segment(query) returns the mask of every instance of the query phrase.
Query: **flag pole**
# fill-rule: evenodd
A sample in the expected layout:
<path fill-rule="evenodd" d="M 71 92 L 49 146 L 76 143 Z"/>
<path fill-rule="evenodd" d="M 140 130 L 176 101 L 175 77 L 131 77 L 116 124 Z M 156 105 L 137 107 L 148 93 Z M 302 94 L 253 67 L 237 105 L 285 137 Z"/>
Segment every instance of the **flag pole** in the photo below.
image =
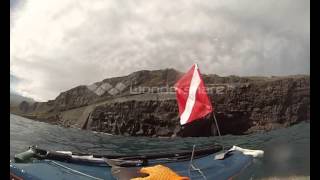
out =
<path fill-rule="evenodd" d="M 219 128 L 215 115 L 213 111 L 212 112 L 213 118 L 214 120 L 218 131 L 218 135 L 221 136 Z"/>

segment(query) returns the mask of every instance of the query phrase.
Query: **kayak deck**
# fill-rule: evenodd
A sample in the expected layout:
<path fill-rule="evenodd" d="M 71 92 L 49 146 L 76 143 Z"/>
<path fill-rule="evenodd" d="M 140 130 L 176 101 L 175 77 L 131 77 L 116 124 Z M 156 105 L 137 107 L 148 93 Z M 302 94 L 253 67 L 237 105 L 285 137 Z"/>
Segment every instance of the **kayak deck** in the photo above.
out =
<path fill-rule="evenodd" d="M 108 179 L 113 180 L 114 178 L 111 171 L 111 167 L 104 165 L 100 166 L 96 164 L 95 165 L 83 164 L 69 163 L 52 160 L 38 160 L 31 163 L 10 163 L 10 172 L 19 177 L 21 177 L 25 180 L 46 180 L 69 179 L 90 180 L 95 179 L 99 180 L 104 179 Z M 201 170 L 201 173 L 195 170 L 191 170 L 190 176 L 191 180 L 204 179 L 203 174 L 208 180 L 213 179 L 220 179 L 218 180 L 228 179 L 240 173 L 245 168 L 251 164 L 253 157 L 248 155 L 246 155 L 239 151 L 232 151 L 223 160 L 215 160 L 215 156 L 220 153 L 212 154 L 197 158 L 193 160 L 193 165 Z M 163 164 L 179 174 L 183 176 L 189 176 L 190 159 L 182 161 L 162 163 L 157 160 L 150 160 L 148 166 L 151 166 L 157 164 Z M 129 171 L 133 169 L 136 171 L 139 167 L 129 167 L 127 168 L 120 168 L 124 171 Z M 134 177 L 126 177 L 129 179 Z"/>

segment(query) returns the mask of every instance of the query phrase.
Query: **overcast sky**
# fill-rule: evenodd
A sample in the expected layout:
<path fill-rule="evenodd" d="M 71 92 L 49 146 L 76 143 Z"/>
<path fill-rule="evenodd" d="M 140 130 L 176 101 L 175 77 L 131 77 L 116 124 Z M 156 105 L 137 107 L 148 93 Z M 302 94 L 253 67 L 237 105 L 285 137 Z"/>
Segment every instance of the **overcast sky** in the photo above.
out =
<path fill-rule="evenodd" d="M 198 63 L 202 73 L 210 74 L 227 75 L 274 75 L 309 74 L 310 62 L 310 2 L 306 0 L 176 0 L 136 0 L 132 1 L 124 0 L 27 0 L 11 0 L 10 45 L 10 59 L 11 75 L 14 80 L 13 89 L 21 94 L 41 101 L 53 99 L 61 92 L 79 85 L 85 85 L 102 80 L 109 77 L 126 75 L 134 71 L 145 69 L 149 70 L 167 68 L 174 68 L 183 72 L 187 70 L 194 62 Z"/>

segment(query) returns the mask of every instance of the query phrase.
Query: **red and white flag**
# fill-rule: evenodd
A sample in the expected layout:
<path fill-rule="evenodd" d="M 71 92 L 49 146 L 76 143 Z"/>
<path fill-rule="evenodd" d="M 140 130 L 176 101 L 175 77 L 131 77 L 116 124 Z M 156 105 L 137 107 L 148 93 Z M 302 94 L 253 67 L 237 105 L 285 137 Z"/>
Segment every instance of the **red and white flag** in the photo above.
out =
<path fill-rule="evenodd" d="M 181 77 L 175 85 L 176 95 L 177 100 L 179 108 L 180 124 L 183 125 L 191 122 L 195 120 L 203 117 L 214 110 L 207 94 L 206 89 L 198 68 L 197 64 L 194 64 L 190 70 L 183 76 Z"/>

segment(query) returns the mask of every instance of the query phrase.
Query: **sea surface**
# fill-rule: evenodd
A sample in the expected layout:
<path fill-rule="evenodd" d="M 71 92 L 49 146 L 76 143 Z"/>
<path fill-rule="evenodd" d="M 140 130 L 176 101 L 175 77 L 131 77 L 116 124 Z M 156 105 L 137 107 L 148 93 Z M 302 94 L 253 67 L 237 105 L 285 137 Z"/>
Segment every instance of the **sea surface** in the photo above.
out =
<path fill-rule="evenodd" d="M 15 154 L 27 150 L 30 145 L 36 145 L 41 148 L 52 150 L 58 150 L 82 152 L 87 152 L 95 154 L 131 154 L 156 152 L 175 152 L 178 150 L 191 150 L 194 143 L 198 147 L 209 145 L 213 143 L 218 143 L 227 146 L 237 145 L 243 148 L 256 149 L 264 150 L 266 155 L 261 159 L 255 159 L 253 164 L 243 171 L 237 179 L 310 179 L 310 123 L 303 122 L 288 128 L 284 128 L 264 133 L 253 134 L 240 136 L 227 135 L 220 137 L 182 138 L 158 138 L 136 137 L 114 136 L 106 134 L 70 128 L 64 128 L 57 126 L 35 121 L 11 114 L 10 117 L 10 159 L 13 159 Z"/>

